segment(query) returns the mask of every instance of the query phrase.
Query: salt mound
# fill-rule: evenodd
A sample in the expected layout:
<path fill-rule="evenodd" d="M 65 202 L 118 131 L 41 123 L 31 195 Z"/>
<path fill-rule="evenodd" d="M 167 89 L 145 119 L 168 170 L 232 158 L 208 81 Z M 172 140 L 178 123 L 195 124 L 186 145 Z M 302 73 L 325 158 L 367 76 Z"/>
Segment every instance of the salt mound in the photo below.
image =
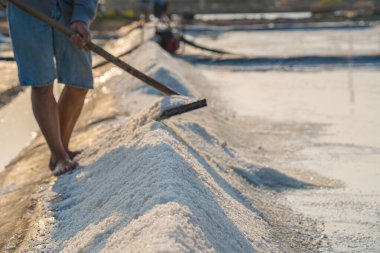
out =
<path fill-rule="evenodd" d="M 179 64 L 173 59 L 171 55 L 161 49 L 159 45 L 151 41 L 148 41 L 136 50 L 130 55 L 122 59 L 135 68 L 167 86 L 178 93 L 184 96 L 192 96 L 197 94 L 193 87 L 194 86 L 190 79 L 186 78 L 187 69 L 182 66 L 184 63 Z M 118 92 L 122 92 L 131 87 L 134 87 L 142 93 L 152 95 L 162 95 L 162 93 L 154 88 L 143 83 L 143 82 L 127 73 L 123 73 L 114 79 L 108 84 L 114 87 Z M 124 84 L 122 86 L 120 82 Z"/>
<path fill-rule="evenodd" d="M 270 217 L 277 216 L 281 219 L 281 212 L 276 213 L 269 209 L 272 201 L 269 195 L 260 191 L 254 192 L 255 202 L 249 202 L 242 193 L 237 190 L 240 186 L 231 179 L 234 175 L 229 168 L 235 166 L 237 159 L 233 151 L 198 123 L 189 113 L 186 118 L 188 123 L 173 119 L 164 123 L 156 121 L 163 111 L 191 102 L 192 98 L 182 96 L 160 97 L 142 92 L 149 100 L 147 109 L 131 116 L 119 117 L 90 126 L 76 139 L 90 144 L 81 155 L 80 162 L 83 167 L 58 178 L 48 193 L 46 211 L 34 226 L 36 230 L 29 242 L 29 251 L 40 252 L 281 252 L 287 243 L 277 238 L 277 234 L 269 229 Z M 192 83 L 190 78 L 193 73 L 186 69 L 186 65 L 179 64 L 156 45 L 150 42 L 137 50 L 130 59 L 134 66 L 146 71 L 151 75 L 164 72 L 166 76 L 175 76 L 178 86 L 172 88 L 184 87 L 190 93 Z M 107 86 L 112 94 L 120 101 L 129 100 L 141 95 L 138 91 L 143 85 L 130 76 L 123 73 L 117 78 L 109 79 Z M 211 115 L 204 115 L 202 122 L 207 122 Z M 259 203 L 266 208 L 257 207 L 251 203 Z M 286 226 L 281 223 L 278 230 Z M 104 110 L 101 103 L 98 110 Z"/>
<path fill-rule="evenodd" d="M 257 213 L 253 212 L 237 199 L 233 197 L 213 173 L 211 166 L 189 147 L 166 126 L 158 122 L 151 122 L 131 133 L 132 120 L 118 122 L 119 126 L 106 136 L 99 136 L 84 154 L 86 158 L 81 162 L 88 163 L 85 167 L 70 174 L 59 177 L 52 190 L 59 194 L 59 201 L 52 202 L 50 208 L 54 212 L 38 222 L 40 234 L 48 234 L 38 244 L 43 251 L 82 252 L 244 252 L 252 252 L 253 246 L 246 236 L 237 226 L 256 226 L 252 233 L 259 238 L 266 237 L 263 222 Z M 88 154 L 93 154 L 92 159 Z"/>

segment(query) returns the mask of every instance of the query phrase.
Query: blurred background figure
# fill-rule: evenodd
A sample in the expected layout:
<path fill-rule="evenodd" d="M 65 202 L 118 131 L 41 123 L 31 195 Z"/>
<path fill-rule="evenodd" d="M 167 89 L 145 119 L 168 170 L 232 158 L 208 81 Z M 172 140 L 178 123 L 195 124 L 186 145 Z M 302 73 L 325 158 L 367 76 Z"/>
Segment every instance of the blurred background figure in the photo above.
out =
<path fill-rule="evenodd" d="M 145 19 L 147 19 L 149 17 L 150 9 L 150 0 L 140 0 L 140 18 Z"/>
<path fill-rule="evenodd" d="M 102 15 L 104 15 L 106 13 L 105 0 L 99 0 L 98 5 L 98 13 Z"/>
<path fill-rule="evenodd" d="M 168 13 L 169 7 L 169 0 L 153 0 L 153 14 L 156 19 L 157 17 L 156 24 L 156 40 L 161 46 L 163 48 L 170 53 L 175 53 L 179 49 L 180 45 L 180 39 L 173 29 L 171 22 L 171 18 Z"/>
<path fill-rule="evenodd" d="M 153 12 L 154 16 L 160 19 L 167 15 L 168 7 L 168 1 L 166 0 L 153 0 Z"/>

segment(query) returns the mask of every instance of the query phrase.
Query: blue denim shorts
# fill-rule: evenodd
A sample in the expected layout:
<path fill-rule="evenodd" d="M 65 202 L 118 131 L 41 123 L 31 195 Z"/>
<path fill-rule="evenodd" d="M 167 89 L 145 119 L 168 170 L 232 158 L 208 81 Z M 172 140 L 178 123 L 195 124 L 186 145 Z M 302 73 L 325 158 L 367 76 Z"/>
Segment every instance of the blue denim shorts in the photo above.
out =
<path fill-rule="evenodd" d="M 93 87 L 92 62 L 91 53 L 84 50 L 80 49 L 73 45 L 67 37 L 52 28 L 26 13 L 9 2 L 8 7 L 8 15 L 10 31 L 15 59 L 17 63 L 19 80 L 21 86 L 29 86 L 38 87 L 50 85 L 58 77 L 58 82 L 79 88 L 92 89 Z M 51 17 L 65 25 L 61 13 L 59 5 L 51 12 Z"/>

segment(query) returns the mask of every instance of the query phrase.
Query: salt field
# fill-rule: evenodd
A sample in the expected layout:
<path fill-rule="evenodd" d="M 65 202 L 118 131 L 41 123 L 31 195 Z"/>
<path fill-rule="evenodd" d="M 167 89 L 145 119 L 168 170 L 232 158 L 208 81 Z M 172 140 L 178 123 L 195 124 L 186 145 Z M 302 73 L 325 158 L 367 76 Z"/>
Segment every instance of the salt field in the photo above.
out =
<path fill-rule="evenodd" d="M 217 55 L 187 46 L 180 48 L 178 55 L 170 55 L 153 40 L 153 31 L 145 30 L 145 40 L 141 40 L 140 30 L 121 36 L 104 46 L 116 54 L 141 43 L 133 52 L 122 59 L 148 75 L 166 84 L 184 96 L 165 96 L 110 64 L 95 70 L 96 89 L 86 98 L 85 107 L 73 136 L 72 147 L 83 151 L 77 158 L 80 168 L 59 177 L 51 177 L 48 167 L 49 152 L 32 116 L 29 105 L 29 89 L 19 93 L 11 101 L 0 108 L 0 250 L 7 252 L 378 252 L 380 237 L 380 110 L 380 67 L 378 63 L 380 52 L 379 26 L 370 24 L 347 27 L 336 26 L 281 30 L 263 30 L 189 26 L 185 36 L 202 45 L 230 52 L 234 55 Z M 207 97 L 209 107 L 161 121 L 156 118 L 165 108 Z M 16 70 L 12 63 L 6 63 L 0 69 L 8 81 L 1 81 L 1 92 L 14 86 Z M 266 64 L 257 64 L 259 58 L 267 59 Z M 355 57 L 366 60 L 356 64 Z"/>

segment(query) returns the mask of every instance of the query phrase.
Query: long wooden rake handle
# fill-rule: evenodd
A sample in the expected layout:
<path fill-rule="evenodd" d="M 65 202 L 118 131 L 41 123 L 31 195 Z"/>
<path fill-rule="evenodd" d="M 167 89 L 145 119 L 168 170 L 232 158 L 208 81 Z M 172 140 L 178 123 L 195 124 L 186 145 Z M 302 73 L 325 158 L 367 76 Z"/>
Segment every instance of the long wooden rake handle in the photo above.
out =
<path fill-rule="evenodd" d="M 99 46 L 89 41 L 86 45 L 90 50 L 99 55 L 108 61 L 119 67 L 140 80 L 162 92 L 167 95 L 178 95 L 180 94 L 166 86 L 152 78 L 148 76 L 126 63 L 122 61 L 118 58 L 114 56 Z M 19 8 L 38 19 L 54 28 L 68 37 L 70 37 L 76 33 L 74 31 L 62 25 L 57 21 L 51 18 L 36 10 L 19 0 L 7 0 L 12 3 Z"/>

